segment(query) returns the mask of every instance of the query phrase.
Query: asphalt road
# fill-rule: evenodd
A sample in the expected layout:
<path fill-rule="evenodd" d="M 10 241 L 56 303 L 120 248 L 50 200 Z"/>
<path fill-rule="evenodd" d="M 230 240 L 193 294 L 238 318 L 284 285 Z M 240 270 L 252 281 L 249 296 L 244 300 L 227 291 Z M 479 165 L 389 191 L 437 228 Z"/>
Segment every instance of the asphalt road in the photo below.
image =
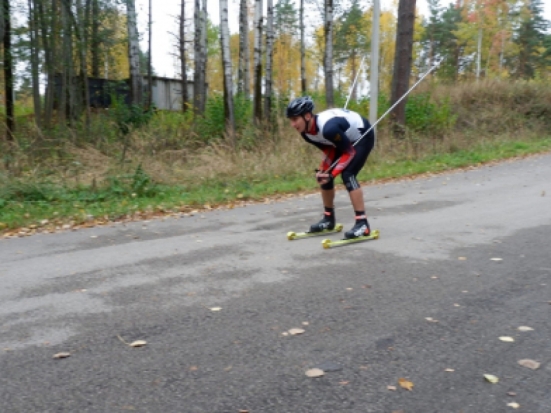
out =
<path fill-rule="evenodd" d="M 186 412 L 195 413 L 280 412 L 437 413 L 551 412 L 551 154 L 518 161 L 412 180 L 363 186 L 371 225 L 382 232 L 379 240 L 328 250 L 321 249 L 321 238 L 287 241 L 286 232 L 303 230 L 322 216 L 318 195 L 184 217 L 13 239 L 0 240 L 0 412 Z M 345 192 L 338 192 L 338 219 L 347 229 L 352 223 L 352 212 Z M 517 363 L 524 358 L 541 363 L 535 371 Z M 325 376 L 311 379 L 304 373 L 313 368 L 323 369 Z M 145 340 L 148 345 L 134 349 L 121 341 Z M 500 378 L 496 385 L 485 380 L 484 373 Z M 410 391 L 398 384 L 401 378 L 414 385 Z M 70 352 L 69 358 L 53 359 L 59 352 Z M 304 329 L 303 334 L 288 335 L 291 328 Z M 512 337 L 514 342 L 501 341 L 499 337 Z M 519 332 L 520 325 L 533 329 Z"/>

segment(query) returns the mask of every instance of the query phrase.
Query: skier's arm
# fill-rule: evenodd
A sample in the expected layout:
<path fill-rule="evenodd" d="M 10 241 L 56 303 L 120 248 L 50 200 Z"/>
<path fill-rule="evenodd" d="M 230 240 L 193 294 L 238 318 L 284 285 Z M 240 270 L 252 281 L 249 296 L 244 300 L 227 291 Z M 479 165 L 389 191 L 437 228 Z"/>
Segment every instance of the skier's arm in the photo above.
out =
<path fill-rule="evenodd" d="M 348 165 L 354 156 L 355 154 L 355 150 L 351 142 L 347 137 L 346 132 L 350 127 L 350 125 L 346 119 L 337 117 L 329 120 L 325 125 L 322 132 L 323 136 L 334 144 L 337 150 L 341 155 L 338 162 L 332 170 L 331 173 L 334 178 L 338 176 Z"/>

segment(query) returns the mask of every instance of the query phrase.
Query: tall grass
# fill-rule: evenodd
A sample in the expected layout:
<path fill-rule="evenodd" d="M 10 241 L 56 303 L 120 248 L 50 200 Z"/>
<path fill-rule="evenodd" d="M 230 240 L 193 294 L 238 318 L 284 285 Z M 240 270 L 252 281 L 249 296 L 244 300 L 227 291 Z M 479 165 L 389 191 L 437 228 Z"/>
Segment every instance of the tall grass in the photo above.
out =
<path fill-rule="evenodd" d="M 4 157 L 9 156 L 10 171 L 0 168 L 0 226 L 12 228 L 54 216 L 84 223 L 91 216 L 115 217 L 139 211 L 173 208 L 185 209 L 194 205 L 224 203 L 316 188 L 312 173 L 319 163 L 319 151 L 304 142 L 281 115 L 287 102 L 286 98 L 276 100 L 273 118 L 258 126 L 253 125 L 251 102 L 240 97 L 236 99 L 237 146 L 230 143 L 224 135 L 223 100 L 214 96 L 208 103 L 205 116 L 194 120 L 191 113 L 158 112 L 135 124 L 127 122 L 128 130 L 120 130 L 121 108 L 97 113 L 88 131 L 82 124 L 71 128 L 59 126 L 49 131 L 41 131 L 30 122 L 17 130 L 15 146 L 0 148 Z M 507 157 L 551 149 L 551 85 L 499 82 L 495 81 L 450 86 L 426 83 L 410 96 L 406 110 L 408 128 L 403 139 L 392 138 L 388 121 L 382 121 L 377 130 L 378 144 L 360 178 L 366 180 L 394 177 L 471 165 Z M 349 103 L 349 109 L 365 114 L 369 112 L 369 102 L 364 99 Z M 379 101 L 379 115 L 389 107 L 388 98 L 382 94 Z M 129 146 L 125 161 L 121 164 L 121 153 L 126 142 Z M 317 110 L 323 110 L 323 98 L 317 97 Z M 337 94 L 337 104 L 344 105 L 346 97 Z"/>

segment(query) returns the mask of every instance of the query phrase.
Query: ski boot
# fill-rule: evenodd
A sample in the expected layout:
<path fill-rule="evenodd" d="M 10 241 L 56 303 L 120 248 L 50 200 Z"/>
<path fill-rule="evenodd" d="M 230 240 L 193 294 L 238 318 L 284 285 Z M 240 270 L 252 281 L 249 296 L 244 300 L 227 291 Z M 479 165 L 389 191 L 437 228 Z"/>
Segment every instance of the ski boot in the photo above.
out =
<path fill-rule="evenodd" d="M 325 231 L 330 231 L 335 229 L 335 217 L 330 215 L 326 214 L 318 223 L 311 225 L 309 232 L 311 233 L 315 233 Z"/>
<path fill-rule="evenodd" d="M 354 226 L 350 230 L 345 232 L 344 237 L 346 239 L 353 239 L 366 236 L 369 236 L 371 232 L 369 224 L 365 218 L 361 220 L 357 220 Z"/>

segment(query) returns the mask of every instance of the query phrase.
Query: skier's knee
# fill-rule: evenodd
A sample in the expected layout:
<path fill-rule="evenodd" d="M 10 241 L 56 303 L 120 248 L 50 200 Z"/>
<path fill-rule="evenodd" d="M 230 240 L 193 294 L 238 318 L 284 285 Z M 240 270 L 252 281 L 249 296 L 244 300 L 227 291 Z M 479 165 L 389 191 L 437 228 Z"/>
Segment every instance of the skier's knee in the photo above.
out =
<path fill-rule="evenodd" d="M 342 176 L 343 182 L 348 192 L 351 192 L 355 190 L 360 188 L 360 185 L 357 180 L 355 175 L 350 173 L 343 172 Z"/>

